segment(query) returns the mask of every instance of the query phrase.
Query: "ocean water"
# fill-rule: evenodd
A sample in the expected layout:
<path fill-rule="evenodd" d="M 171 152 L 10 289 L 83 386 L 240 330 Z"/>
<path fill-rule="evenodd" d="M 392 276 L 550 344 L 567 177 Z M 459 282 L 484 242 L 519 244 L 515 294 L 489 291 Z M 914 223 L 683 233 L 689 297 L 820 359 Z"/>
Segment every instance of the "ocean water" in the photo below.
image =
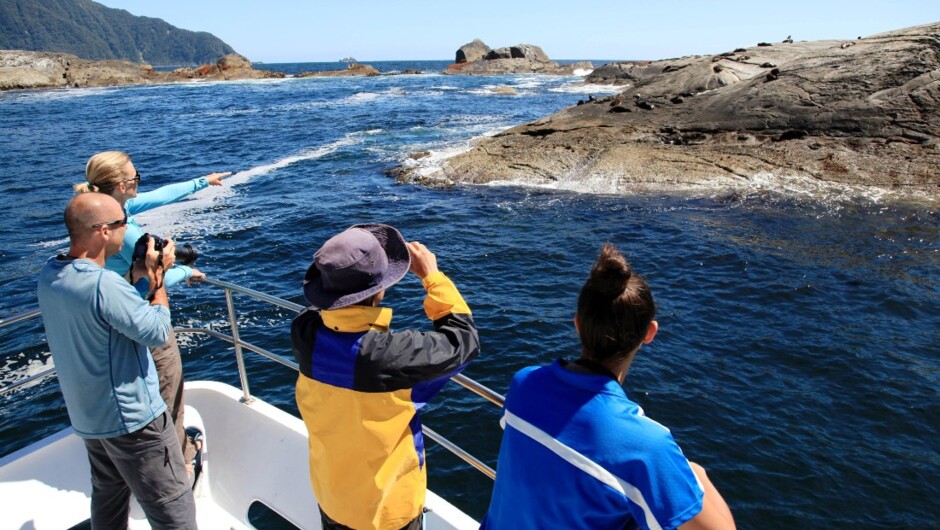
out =
<path fill-rule="evenodd" d="M 481 331 L 483 351 L 465 374 L 503 393 L 518 368 L 577 356 L 578 345 L 571 322 L 578 290 L 602 242 L 615 242 L 649 281 L 659 307 L 660 335 L 638 355 L 624 387 L 652 418 L 668 426 L 688 457 L 704 466 L 732 508 L 740 528 L 928 528 L 940 521 L 940 397 L 940 211 L 931 197 L 898 196 L 882 189 L 830 186 L 785 175 L 760 175 L 734 188 L 708 188 L 684 194 L 615 195 L 609 182 L 562 182 L 539 188 L 510 183 L 439 190 L 397 183 L 383 174 L 415 151 L 430 151 L 425 170 L 478 138 L 551 113 L 588 96 L 614 92 L 608 87 L 583 86 L 577 77 L 518 76 L 452 77 L 437 74 L 447 63 L 372 63 L 384 72 L 419 68 L 424 74 L 367 78 L 293 79 L 1 93 L 0 108 L 0 318 L 35 306 L 35 277 L 45 260 L 68 243 L 60 214 L 91 153 L 112 148 L 130 152 L 142 177 L 142 190 L 216 171 L 234 171 L 224 187 L 206 189 L 188 200 L 141 216 L 149 231 L 196 245 L 203 255 L 197 265 L 208 275 L 303 303 L 299 287 L 312 254 L 325 239 L 354 223 L 385 222 L 399 227 L 407 239 L 425 242 L 468 300 Z M 494 466 L 501 434 L 496 408 L 450 384 L 426 412 L 425 423 Z M 0 455 L 5 455 L 68 425 L 54 377 L 0 398 Z M 486 511 L 492 483 L 431 442 L 428 451 L 430 487 L 478 519 Z M 0 385 L 36 372 L 50 362 L 38 320 L 0 330 Z M 179 287 L 171 293 L 175 326 L 207 325 L 228 333 L 223 294 L 209 286 Z M 245 300 L 238 306 L 243 338 L 289 357 L 289 312 Z M 183 338 L 186 377 L 239 384 L 232 350 L 207 339 Z M 248 354 L 252 393 L 294 413 L 292 371 Z M 409 276 L 387 294 L 396 327 L 428 325 L 422 311 L 420 283 Z M 262 65 L 290 73 L 339 65 Z M 516 89 L 517 95 L 499 95 L 502 85 Z"/>

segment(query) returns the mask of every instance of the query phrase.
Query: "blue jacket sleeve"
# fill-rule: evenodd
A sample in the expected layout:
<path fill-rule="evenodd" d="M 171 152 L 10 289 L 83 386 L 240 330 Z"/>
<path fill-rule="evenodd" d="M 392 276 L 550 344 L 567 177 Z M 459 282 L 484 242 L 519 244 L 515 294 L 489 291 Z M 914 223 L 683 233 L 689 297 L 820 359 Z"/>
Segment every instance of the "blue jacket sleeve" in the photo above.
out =
<path fill-rule="evenodd" d="M 180 265 L 173 267 L 167 271 L 164 280 L 167 289 L 184 281 L 192 276 L 192 270 L 189 266 Z M 134 286 L 142 298 L 145 297 L 150 289 L 148 278 L 140 278 Z"/>
<path fill-rule="evenodd" d="M 140 213 L 157 207 L 176 202 L 185 197 L 208 186 L 208 181 L 206 177 L 200 177 L 195 179 L 174 184 L 166 185 L 151 191 L 138 194 L 137 197 L 130 199 L 126 202 L 125 207 L 129 215 Z"/>

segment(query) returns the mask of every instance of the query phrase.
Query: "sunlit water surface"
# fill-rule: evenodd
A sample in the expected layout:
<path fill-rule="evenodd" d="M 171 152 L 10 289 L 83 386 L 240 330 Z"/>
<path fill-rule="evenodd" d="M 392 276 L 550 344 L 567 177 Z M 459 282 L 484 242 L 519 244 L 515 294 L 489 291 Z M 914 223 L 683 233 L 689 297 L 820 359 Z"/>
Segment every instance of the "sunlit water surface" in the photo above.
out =
<path fill-rule="evenodd" d="M 425 242 L 467 298 L 481 331 L 483 353 L 465 373 L 502 393 L 515 370 L 579 352 L 571 323 L 577 292 L 602 242 L 615 242 L 649 281 L 659 306 L 660 335 L 640 354 L 629 375 L 626 390 L 655 419 L 670 427 L 688 457 L 703 464 L 733 509 L 740 528 L 927 528 L 940 521 L 940 452 L 940 349 L 938 206 L 929 199 L 893 196 L 881 189 L 850 189 L 766 174 L 734 188 L 680 195 L 614 196 L 564 181 L 548 189 L 505 185 L 434 190 L 396 183 L 382 173 L 416 151 L 430 151 L 434 160 L 466 148 L 471 139 L 550 114 L 591 94 L 612 93 L 609 87 L 582 87 L 579 78 L 526 76 L 456 77 L 437 75 L 445 63 L 377 63 L 382 71 L 422 68 L 426 74 L 367 78 L 299 79 L 2 93 L 0 97 L 0 318 L 35 305 L 35 280 L 42 263 L 68 243 L 60 214 L 91 153 L 111 148 L 131 153 L 146 189 L 216 171 L 234 171 L 224 187 L 204 190 L 190 200 L 142 216 L 150 231 L 196 245 L 203 255 L 197 265 L 209 275 L 302 303 L 299 286 L 312 253 L 326 238 L 356 222 L 385 222 L 397 226 L 408 239 Z M 497 409 L 451 384 L 426 412 L 425 423 L 494 466 L 501 434 Z M 68 426 L 55 378 L 0 398 L 0 456 Z M 431 488 L 479 519 L 489 500 L 492 482 L 432 443 L 428 451 Z M 33 321 L 0 331 L 0 384 L 10 383 L 50 364 L 39 322 Z M 289 312 L 247 301 L 238 309 L 243 338 L 289 357 Z M 172 292 L 175 326 L 206 325 L 228 333 L 222 293 L 203 285 Z M 201 338 L 183 339 L 186 377 L 239 384 L 231 349 Z M 294 372 L 250 355 L 251 392 L 294 414 Z M 410 276 L 388 293 L 397 326 L 429 326 L 422 312 L 420 283 Z M 291 73 L 335 65 L 264 65 Z M 514 88 L 518 95 L 500 95 L 502 85 Z"/>

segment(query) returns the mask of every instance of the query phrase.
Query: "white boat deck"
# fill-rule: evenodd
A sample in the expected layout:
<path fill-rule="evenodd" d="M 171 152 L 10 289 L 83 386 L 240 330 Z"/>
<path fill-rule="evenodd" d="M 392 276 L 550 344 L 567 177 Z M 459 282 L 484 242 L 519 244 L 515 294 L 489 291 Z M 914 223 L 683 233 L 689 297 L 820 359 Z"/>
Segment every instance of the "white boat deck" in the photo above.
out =
<path fill-rule="evenodd" d="M 254 502 L 260 502 L 299 528 L 316 530 L 320 528 L 319 515 L 308 474 L 307 432 L 301 420 L 257 399 L 248 405 L 239 402 L 242 392 L 230 386 L 214 382 L 187 382 L 186 387 L 186 423 L 204 431 L 203 472 L 196 489 L 197 521 L 201 529 L 252 529 L 247 513 Z M 0 459 L 0 530 L 66 530 L 88 519 L 91 489 L 88 460 L 81 440 L 68 429 Z M 429 491 L 427 497 L 426 529 L 431 530 L 476 530 L 479 524 L 445 500 Z M 151 528 L 136 503 L 132 503 L 130 528 L 135 530 Z"/>

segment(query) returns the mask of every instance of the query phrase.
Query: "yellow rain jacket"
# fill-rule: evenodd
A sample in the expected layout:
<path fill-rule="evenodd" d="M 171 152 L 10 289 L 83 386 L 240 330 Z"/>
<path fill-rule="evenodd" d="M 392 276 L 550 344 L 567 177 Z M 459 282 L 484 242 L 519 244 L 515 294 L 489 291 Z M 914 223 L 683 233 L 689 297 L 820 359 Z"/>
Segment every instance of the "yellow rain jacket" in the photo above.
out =
<path fill-rule="evenodd" d="M 443 273 L 436 272 L 422 280 L 427 293 L 424 303 L 425 313 L 433 321 L 435 331 L 389 331 L 392 309 L 356 305 L 329 311 L 304 310 L 292 323 L 293 352 L 301 368 L 296 388 L 296 401 L 309 434 L 310 472 L 313 489 L 321 509 L 330 519 L 354 529 L 399 530 L 419 515 L 425 503 L 426 484 L 425 453 L 419 410 L 440 390 L 450 377 L 461 371 L 479 353 L 479 339 L 469 308 L 454 285 Z"/>

